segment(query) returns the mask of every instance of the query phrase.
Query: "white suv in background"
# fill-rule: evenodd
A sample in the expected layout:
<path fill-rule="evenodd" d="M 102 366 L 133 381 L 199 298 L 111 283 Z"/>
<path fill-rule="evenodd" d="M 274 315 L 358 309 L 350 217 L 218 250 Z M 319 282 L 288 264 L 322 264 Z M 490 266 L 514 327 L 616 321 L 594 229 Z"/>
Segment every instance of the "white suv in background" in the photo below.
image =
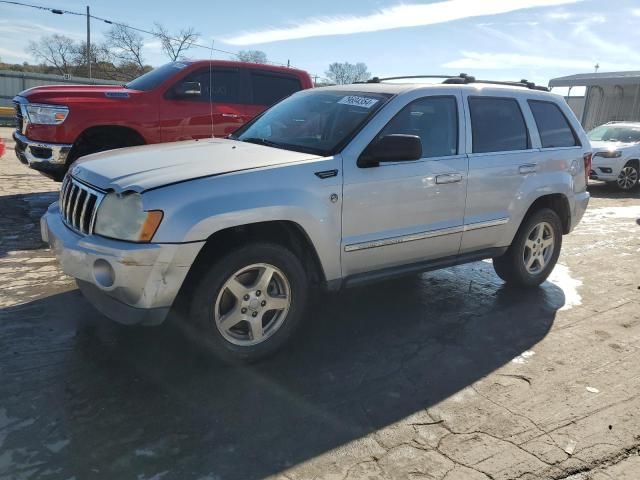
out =
<path fill-rule="evenodd" d="M 618 188 L 625 191 L 631 190 L 638 185 L 640 168 L 640 122 L 610 122 L 591 130 L 588 134 L 593 150 L 591 179 L 600 180 L 617 184 Z"/>

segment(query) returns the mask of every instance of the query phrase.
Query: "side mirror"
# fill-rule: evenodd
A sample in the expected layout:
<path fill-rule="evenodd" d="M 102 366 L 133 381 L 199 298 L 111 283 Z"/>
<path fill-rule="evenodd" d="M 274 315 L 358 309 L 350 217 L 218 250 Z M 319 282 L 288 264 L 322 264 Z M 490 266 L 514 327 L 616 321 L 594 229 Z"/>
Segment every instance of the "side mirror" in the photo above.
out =
<path fill-rule="evenodd" d="M 178 97 L 182 97 L 201 96 L 202 90 L 200 82 L 184 82 L 180 84 L 175 88 L 175 95 Z"/>
<path fill-rule="evenodd" d="M 420 137 L 414 135 L 396 134 L 387 135 L 370 144 L 362 153 L 358 159 L 357 165 L 362 168 L 378 167 L 381 162 L 393 162 L 417 160 L 422 158 L 422 145 Z"/>

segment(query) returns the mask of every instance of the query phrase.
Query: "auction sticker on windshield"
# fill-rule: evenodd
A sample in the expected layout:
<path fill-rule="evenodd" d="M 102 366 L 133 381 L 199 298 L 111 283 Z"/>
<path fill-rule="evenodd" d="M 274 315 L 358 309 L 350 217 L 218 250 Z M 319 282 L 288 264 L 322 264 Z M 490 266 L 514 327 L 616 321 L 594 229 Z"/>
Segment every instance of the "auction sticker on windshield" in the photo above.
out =
<path fill-rule="evenodd" d="M 378 99 L 370 98 L 361 96 L 349 95 L 343 98 L 336 103 L 362 107 L 365 108 L 370 108 L 378 102 Z"/>

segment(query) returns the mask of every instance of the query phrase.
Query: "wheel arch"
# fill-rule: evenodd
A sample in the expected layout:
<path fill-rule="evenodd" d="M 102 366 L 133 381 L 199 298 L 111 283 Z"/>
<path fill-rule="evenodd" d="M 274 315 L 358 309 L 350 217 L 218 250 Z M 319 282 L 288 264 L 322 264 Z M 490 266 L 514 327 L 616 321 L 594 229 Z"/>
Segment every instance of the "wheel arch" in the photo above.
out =
<path fill-rule="evenodd" d="M 561 221 L 563 232 L 563 234 L 568 234 L 571 229 L 571 209 L 569 200 L 565 194 L 561 193 L 554 193 L 539 196 L 532 202 L 523 218 L 521 225 L 535 212 L 543 208 L 549 208 L 557 213 Z"/>
<path fill-rule="evenodd" d="M 188 292 L 194 284 L 206 271 L 208 266 L 224 255 L 225 251 L 245 245 L 257 240 L 262 242 L 275 243 L 289 248 L 301 261 L 305 269 L 310 275 L 310 282 L 323 285 L 326 281 L 325 272 L 316 248 L 304 228 L 296 222 L 289 220 L 267 220 L 269 221 L 258 222 L 228 227 L 215 232 L 208 237 L 193 263 L 192 267 L 183 284 L 180 292 Z"/>
<path fill-rule="evenodd" d="M 144 136 L 140 132 L 134 128 L 129 126 L 116 125 L 112 124 L 105 124 L 103 125 L 93 125 L 84 129 L 77 137 L 69 154 L 67 162 L 69 164 L 73 162 L 76 158 L 85 154 L 88 146 L 94 144 L 99 139 L 111 135 L 118 135 L 124 142 L 128 146 L 143 145 L 148 143 Z"/>

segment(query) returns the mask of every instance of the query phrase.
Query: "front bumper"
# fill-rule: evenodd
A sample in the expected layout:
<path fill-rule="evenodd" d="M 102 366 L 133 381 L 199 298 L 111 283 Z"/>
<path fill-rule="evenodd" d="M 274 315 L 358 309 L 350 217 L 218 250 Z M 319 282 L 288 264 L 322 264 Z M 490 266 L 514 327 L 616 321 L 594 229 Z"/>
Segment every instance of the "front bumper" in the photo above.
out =
<path fill-rule="evenodd" d="M 75 278 L 83 294 L 104 315 L 120 323 L 133 324 L 155 325 L 164 321 L 184 281 L 188 272 L 204 242 L 181 244 L 139 244 L 108 239 L 96 235 L 80 236 L 63 224 L 57 202 L 52 204 L 41 220 L 42 239 L 49 244 L 65 273 Z"/>
<path fill-rule="evenodd" d="M 589 177 L 591 179 L 605 181 L 616 181 L 622 169 L 626 163 L 626 160 L 619 158 L 613 158 L 595 157 L 594 155 L 592 162 L 592 168 Z"/>
<path fill-rule="evenodd" d="M 64 173 L 67 167 L 66 163 L 68 155 L 73 145 L 71 144 L 55 144 L 47 143 L 31 140 L 19 132 L 14 130 L 13 137 L 15 144 L 15 149 L 16 155 L 21 162 L 32 168 L 48 174 L 53 174 Z"/>

